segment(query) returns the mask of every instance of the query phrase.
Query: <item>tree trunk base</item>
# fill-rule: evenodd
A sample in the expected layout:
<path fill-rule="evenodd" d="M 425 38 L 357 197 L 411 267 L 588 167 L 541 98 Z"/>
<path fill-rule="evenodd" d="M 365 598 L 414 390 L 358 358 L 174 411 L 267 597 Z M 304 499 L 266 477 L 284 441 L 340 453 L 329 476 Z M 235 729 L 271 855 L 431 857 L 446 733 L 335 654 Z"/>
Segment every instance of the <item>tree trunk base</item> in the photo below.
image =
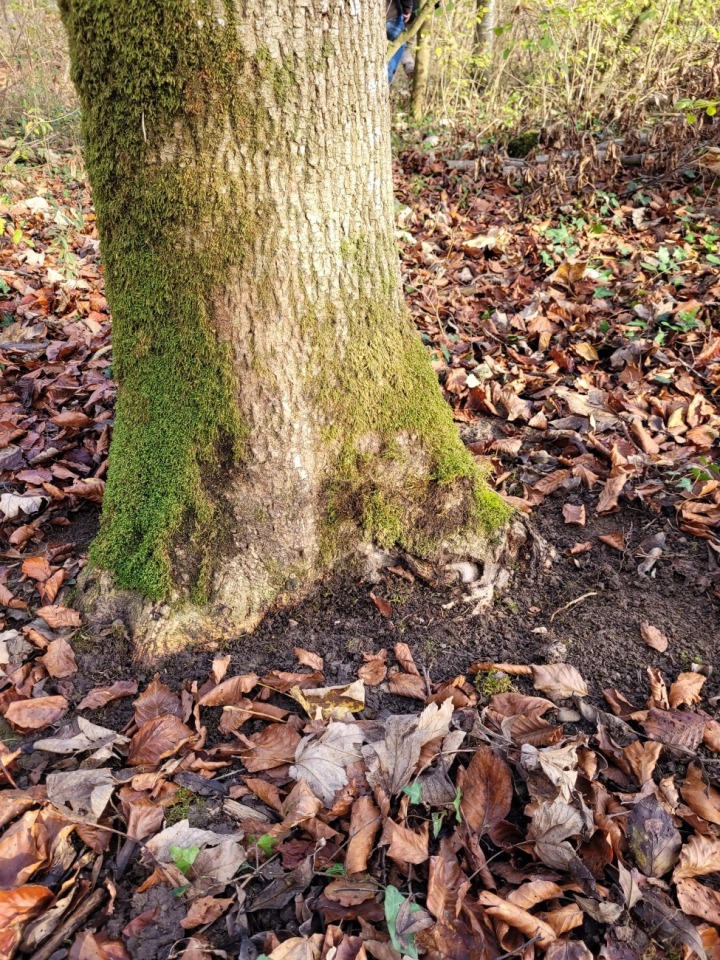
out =
<path fill-rule="evenodd" d="M 79 579 L 76 605 L 85 618 L 91 633 L 98 634 L 111 628 L 122 629 L 132 639 L 136 659 L 148 662 L 189 647 L 211 650 L 256 628 L 267 613 L 298 603 L 330 570 L 320 571 L 290 590 L 271 597 L 253 587 L 253 583 L 237 584 L 237 602 L 232 610 L 223 604 L 179 605 L 151 601 L 136 592 L 117 588 L 110 571 L 87 568 Z M 379 582 L 386 568 L 400 564 L 406 567 L 415 577 L 433 588 L 462 586 L 462 594 L 449 605 L 473 602 L 472 615 L 479 615 L 492 604 L 496 592 L 504 590 L 510 581 L 513 563 L 528 536 L 526 524 L 516 517 L 491 539 L 470 534 L 446 540 L 432 558 L 420 559 L 398 549 L 385 550 L 368 543 L 361 544 L 332 568 L 333 572 L 345 571 L 370 583 Z"/>

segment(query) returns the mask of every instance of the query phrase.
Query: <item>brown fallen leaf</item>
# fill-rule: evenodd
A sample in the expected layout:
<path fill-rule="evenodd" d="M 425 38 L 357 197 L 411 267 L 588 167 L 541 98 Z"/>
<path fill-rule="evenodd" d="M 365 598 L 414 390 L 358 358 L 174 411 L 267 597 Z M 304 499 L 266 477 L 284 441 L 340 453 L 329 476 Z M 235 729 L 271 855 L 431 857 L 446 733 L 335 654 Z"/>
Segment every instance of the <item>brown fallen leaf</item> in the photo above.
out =
<path fill-rule="evenodd" d="M 557 940 L 551 944 L 544 956 L 544 960 L 593 960 L 593 955 L 584 942 L 579 940 Z"/>
<path fill-rule="evenodd" d="M 377 896 L 381 888 L 371 879 L 338 878 L 326 886 L 324 890 L 324 895 L 346 907 L 355 906 L 372 899 Z"/>
<path fill-rule="evenodd" d="M 10 958 L 15 954 L 15 950 L 21 939 L 23 926 L 32 918 L 39 915 L 43 910 L 53 900 L 53 892 L 48 888 L 41 885 L 24 885 L 8 890 L 0 890 L 0 957 Z"/>
<path fill-rule="evenodd" d="M 425 683 L 422 677 L 400 671 L 397 671 L 388 678 L 388 690 L 395 695 L 418 699 L 424 702 L 427 696 L 427 691 Z"/>
<path fill-rule="evenodd" d="M 429 824 L 424 822 L 419 833 L 408 828 L 399 825 L 389 818 L 384 821 L 382 835 L 379 842 L 381 846 L 389 844 L 387 856 L 399 863 L 406 863 L 419 864 L 425 862 L 429 857 L 428 848 Z"/>
<path fill-rule="evenodd" d="M 703 742 L 705 746 L 713 752 L 720 753 L 720 722 L 710 719 L 705 724 L 703 735 Z"/>
<path fill-rule="evenodd" d="M 597 538 L 605 544 L 616 550 L 623 552 L 625 549 L 625 542 L 623 532 L 618 531 L 607 534 L 601 535 Z"/>
<path fill-rule="evenodd" d="M 412 653 L 408 645 L 404 642 L 397 642 L 394 647 L 394 656 L 403 671 L 416 676 L 422 676 L 415 662 Z"/>
<path fill-rule="evenodd" d="M 693 879 L 680 879 L 676 884 L 678 901 L 683 911 L 690 916 L 699 917 L 712 924 L 720 927 L 720 893 L 713 889 Z"/>
<path fill-rule="evenodd" d="M 705 783 L 700 765 L 693 761 L 688 767 L 686 778 L 681 788 L 681 795 L 690 808 L 702 818 L 713 824 L 720 825 L 720 791 L 714 787 Z"/>
<path fill-rule="evenodd" d="M 282 803 L 281 812 L 283 816 L 283 828 L 290 829 L 318 815 L 322 807 L 322 801 L 317 798 L 305 781 L 300 779 Z"/>
<path fill-rule="evenodd" d="M 378 596 L 374 592 L 370 592 L 370 597 L 376 607 L 383 617 L 390 618 L 393 616 L 393 607 L 388 601 Z"/>
<path fill-rule="evenodd" d="M 664 809 L 653 794 L 636 803 L 628 818 L 627 829 L 628 843 L 632 854 L 638 867 L 645 876 L 659 879 L 672 870 L 678 858 L 682 843 L 680 833 L 674 825 L 672 818 Z"/>
<path fill-rule="evenodd" d="M 28 558 L 23 562 L 21 569 L 22 573 L 34 580 L 44 582 L 51 576 L 52 570 L 48 561 L 45 557 L 39 556 Z"/>
<path fill-rule="evenodd" d="M 385 679 L 387 672 L 387 651 L 383 649 L 377 653 L 363 653 L 364 663 L 358 668 L 358 677 L 368 686 L 377 686 Z"/>
<path fill-rule="evenodd" d="M 666 651 L 668 647 L 668 638 L 656 627 L 645 621 L 641 623 L 640 629 L 643 639 L 649 647 L 657 651 L 662 653 Z"/>
<path fill-rule="evenodd" d="M 568 553 L 573 556 L 588 552 L 592 549 L 592 541 L 583 541 L 574 543 L 572 547 L 569 549 Z"/>
<path fill-rule="evenodd" d="M 669 693 L 669 699 L 670 707 L 674 709 L 683 706 L 691 706 L 701 701 L 700 692 L 706 681 L 706 677 L 702 674 L 693 672 L 682 672 L 671 686 Z"/>
<path fill-rule="evenodd" d="M 683 845 L 673 876 L 673 880 L 689 879 L 699 876 L 720 872 L 720 840 L 713 837 L 695 834 Z"/>
<path fill-rule="evenodd" d="M 156 674 L 153 680 L 133 704 L 136 724 L 140 728 L 149 720 L 169 714 L 182 717 L 183 712 L 179 697 L 171 691 L 169 687 L 159 680 L 159 675 Z"/>
<path fill-rule="evenodd" d="M 205 693 L 198 701 L 198 706 L 213 707 L 235 705 L 257 685 L 259 678 L 255 673 L 244 675 L 239 675 L 223 681 Z"/>
<path fill-rule="evenodd" d="M 488 891 L 481 891 L 478 898 L 479 902 L 485 909 L 488 915 L 503 922 L 524 934 L 529 939 L 537 939 L 538 946 L 542 949 L 546 949 L 556 938 L 556 934 L 549 925 L 520 907 L 515 905 Z"/>
<path fill-rule="evenodd" d="M 532 665 L 533 683 L 535 688 L 544 692 L 552 699 L 567 699 L 575 696 L 586 697 L 589 693 L 586 683 L 577 669 L 571 665 L 564 663 L 553 663 L 555 664 Z"/>
<path fill-rule="evenodd" d="M 52 678 L 63 678 L 68 677 L 76 673 L 78 668 L 72 648 L 65 639 L 61 638 L 50 642 L 43 656 L 39 658 Z"/>
<path fill-rule="evenodd" d="M 661 673 L 657 668 L 647 667 L 648 678 L 651 690 L 651 698 L 648 704 L 648 708 L 669 709 L 669 704 L 667 686 Z"/>
<path fill-rule="evenodd" d="M 212 923 L 225 913 L 234 901 L 233 898 L 217 898 L 210 896 L 205 896 L 194 901 L 191 905 L 186 916 L 180 922 L 180 926 L 187 930 L 206 924 Z"/>
<path fill-rule="evenodd" d="M 241 758 L 249 772 L 254 773 L 274 768 L 294 760 L 296 748 L 300 741 L 300 737 L 296 730 L 286 724 L 272 723 L 256 734 L 248 738 L 243 738 L 243 742 L 248 746 L 248 752 L 241 754 Z"/>
<path fill-rule="evenodd" d="M 629 478 L 629 473 L 622 471 L 615 474 L 611 473 L 607 480 L 599 498 L 596 510 L 598 514 L 602 514 L 612 512 L 618 509 L 618 499 Z"/>
<path fill-rule="evenodd" d="M 5 719 L 15 729 L 21 732 L 37 731 L 42 730 L 55 723 L 63 716 L 68 707 L 68 702 L 62 695 L 33 698 L 11 702 L 5 713 Z"/>
<path fill-rule="evenodd" d="M 80 702 L 77 707 L 78 710 L 89 709 L 97 709 L 116 699 L 135 694 L 137 691 L 137 683 L 134 681 L 121 681 L 114 682 L 111 686 L 97 687 L 92 689 Z"/>
<path fill-rule="evenodd" d="M 315 671 L 311 673 L 294 673 L 276 670 L 271 670 L 260 682 L 263 686 L 271 690 L 281 693 L 287 693 L 292 687 L 297 686 L 301 689 L 317 687 L 323 684 L 324 680 L 323 672 Z"/>
<path fill-rule="evenodd" d="M 45 621 L 51 628 L 55 629 L 67 627 L 80 627 L 82 624 L 81 616 L 77 611 L 61 606 L 45 606 L 37 609 L 37 615 Z"/>
<path fill-rule="evenodd" d="M 136 916 L 126 924 L 122 931 L 123 934 L 126 938 L 139 936 L 146 929 L 150 926 L 154 925 L 161 912 L 161 908 L 158 906 L 153 908 L 149 908 Z M 95 960 L 95 956 L 89 953 L 90 960 Z"/>
<path fill-rule="evenodd" d="M 293 937 L 279 944 L 268 956 L 268 960 L 320 960 L 324 938 L 322 934 L 314 934 L 308 938 Z"/>
<path fill-rule="evenodd" d="M 349 840 L 345 860 L 345 869 L 348 876 L 365 871 L 381 822 L 380 812 L 370 796 L 362 795 L 355 800 L 352 807 L 349 832 Z"/>
<path fill-rule="evenodd" d="M 584 925 L 585 919 L 584 913 L 577 904 L 573 904 L 543 913 L 542 918 L 554 931 L 558 937 Z"/>
<path fill-rule="evenodd" d="M 563 515 L 565 523 L 569 525 L 575 525 L 584 527 L 586 523 L 586 513 L 584 505 L 575 505 L 568 503 L 563 505 Z"/>
<path fill-rule="evenodd" d="M 651 780 L 662 749 L 661 743 L 654 741 L 642 742 L 638 740 L 623 748 L 623 752 L 637 780 L 641 786 Z"/>
<path fill-rule="evenodd" d="M 464 779 L 461 806 L 462 815 L 472 829 L 481 837 L 490 831 L 507 816 L 511 808 L 513 795 L 512 778 L 508 765 L 489 746 L 481 745 L 472 757 Z"/>
<path fill-rule="evenodd" d="M 648 712 L 647 718 L 641 722 L 646 734 L 653 739 L 666 744 L 683 747 L 689 750 L 696 750 L 702 740 L 706 722 L 702 716 L 691 712 L 674 709 L 659 710 L 652 707 Z"/>
<path fill-rule="evenodd" d="M 324 662 L 322 657 L 315 653 L 299 647 L 294 647 L 294 653 L 296 658 L 300 663 L 302 665 L 314 670 L 322 671 L 324 667 Z"/>
<path fill-rule="evenodd" d="M 163 759 L 174 754 L 193 736 L 193 732 L 176 716 L 171 713 L 148 720 L 132 737 L 129 748 L 128 761 L 132 766 L 145 765 L 156 765 Z"/>

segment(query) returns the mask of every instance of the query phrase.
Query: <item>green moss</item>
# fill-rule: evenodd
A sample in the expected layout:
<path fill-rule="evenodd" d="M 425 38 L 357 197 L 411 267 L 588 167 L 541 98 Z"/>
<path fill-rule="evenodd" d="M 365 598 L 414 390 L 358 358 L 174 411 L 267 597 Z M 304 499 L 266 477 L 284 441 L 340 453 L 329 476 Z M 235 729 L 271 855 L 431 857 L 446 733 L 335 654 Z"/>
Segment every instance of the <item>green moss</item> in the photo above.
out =
<path fill-rule="evenodd" d="M 229 131 L 238 146 L 256 136 L 260 126 L 270 122 L 266 104 L 282 92 L 285 97 L 294 79 L 285 65 L 275 65 L 265 50 L 249 58 L 239 44 L 234 4 L 218 5 L 211 0 L 161 0 L 149 5 L 142 0 L 61 0 L 61 10 L 69 35 L 74 80 L 81 96 L 88 168 L 101 236 L 108 297 L 113 316 L 114 370 L 118 384 L 118 403 L 101 529 L 91 551 L 91 562 L 114 572 L 118 585 L 157 599 L 170 596 L 175 585 L 174 564 L 184 567 L 196 601 L 203 600 L 212 569 L 215 542 L 223 534 L 214 478 L 241 459 L 245 428 L 239 417 L 230 347 L 218 331 L 215 304 L 233 273 L 239 271 L 259 215 L 249 216 L 244 201 L 246 173 L 229 173 L 217 139 Z"/>
<path fill-rule="evenodd" d="M 507 674 L 500 672 L 482 672 L 477 674 L 475 681 L 475 685 L 478 691 L 484 698 L 488 699 L 496 694 L 510 692 L 514 689 L 511 679 Z"/>
<path fill-rule="evenodd" d="M 207 812 L 207 801 L 197 796 L 190 790 L 184 787 L 178 787 L 171 803 L 167 806 L 165 814 L 165 823 L 166 828 L 186 819 L 190 820 L 192 825 L 202 825 Z"/>

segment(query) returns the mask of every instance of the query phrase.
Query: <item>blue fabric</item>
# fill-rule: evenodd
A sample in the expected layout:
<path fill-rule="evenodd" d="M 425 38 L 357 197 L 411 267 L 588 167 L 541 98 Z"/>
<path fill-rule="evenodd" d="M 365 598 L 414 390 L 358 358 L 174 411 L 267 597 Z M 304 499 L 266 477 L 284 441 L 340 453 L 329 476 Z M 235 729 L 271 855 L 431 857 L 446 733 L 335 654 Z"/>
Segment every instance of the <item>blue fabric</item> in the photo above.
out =
<path fill-rule="evenodd" d="M 403 15 L 386 21 L 386 32 L 387 40 L 391 42 L 397 39 L 404 30 L 406 25 Z M 400 64 L 406 45 L 404 43 L 393 56 L 388 64 L 388 82 L 391 84 L 396 71 Z"/>

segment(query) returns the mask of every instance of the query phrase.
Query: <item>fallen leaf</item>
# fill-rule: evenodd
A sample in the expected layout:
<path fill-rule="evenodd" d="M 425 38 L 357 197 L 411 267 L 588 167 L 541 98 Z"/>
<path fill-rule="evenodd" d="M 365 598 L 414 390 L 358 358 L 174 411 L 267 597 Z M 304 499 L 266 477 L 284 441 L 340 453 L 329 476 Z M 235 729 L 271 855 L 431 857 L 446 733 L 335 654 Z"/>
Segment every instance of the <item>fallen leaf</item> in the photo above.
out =
<path fill-rule="evenodd" d="M 322 657 L 315 653 L 299 647 L 294 647 L 294 653 L 297 660 L 303 665 L 313 670 L 322 671 L 324 667 L 324 662 Z"/>
<path fill-rule="evenodd" d="M 53 899 L 53 892 L 45 886 L 37 885 L 23 885 L 10 890 L 0 890 L 0 956 L 9 958 L 13 956 L 16 948 L 20 941 L 24 924 L 42 912 Z"/>
<path fill-rule="evenodd" d="M 183 723 L 178 717 L 171 714 L 167 714 L 149 720 L 135 733 L 130 742 L 128 761 L 133 766 L 158 764 L 161 760 L 173 755 L 193 736 L 192 730 Z"/>
<path fill-rule="evenodd" d="M 566 524 L 570 525 L 585 526 L 586 520 L 586 513 L 584 505 L 574 505 L 569 503 L 563 504 L 563 516 Z"/>
<path fill-rule="evenodd" d="M 720 825 L 720 791 L 714 787 L 705 783 L 700 765 L 693 761 L 688 767 L 686 778 L 681 787 L 681 795 L 690 808 L 702 818 L 713 824 Z"/>
<path fill-rule="evenodd" d="M 602 542 L 612 548 L 621 552 L 625 551 L 625 542 L 623 532 L 617 531 L 609 534 L 601 535 L 597 538 Z"/>
<path fill-rule="evenodd" d="M 384 680 L 387 672 L 386 659 L 387 661 L 387 651 L 383 649 L 377 653 L 363 653 L 364 662 L 358 670 L 358 677 L 368 686 L 377 686 Z"/>
<path fill-rule="evenodd" d="M 390 618 L 393 616 L 393 606 L 386 600 L 372 592 L 371 591 L 370 597 L 376 607 L 383 617 Z"/>
<path fill-rule="evenodd" d="M 370 796 L 362 795 L 355 800 L 352 807 L 345 862 L 346 873 L 350 875 L 366 871 L 368 860 L 372 852 L 375 839 L 380 828 L 381 819 L 380 812 Z"/>
<path fill-rule="evenodd" d="M 389 818 L 384 821 L 380 845 L 388 845 L 388 856 L 399 863 L 408 863 L 419 864 L 425 862 L 428 858 L 428 822 L 423 824 L 420 833 L 399 825 Z"/>
<path fill-rule="evenodd" d="M 203 695 L 198 702 L 199 706 L 211 707 L 235 705 L 257 685 L 259 678 L 255 673 L 236 676 L 223 681 Z"/>
<path fill-rule="evenodd" d="M 110 759 L 116 746 L 123 746 L 128 743 L 128 739 L 115 731 L 92 723 L 81 716 L 77 716 L 71 723 L 58 731 L 54 737 L 39 740 L 34 743 L 34 749 L 59 754 L 73 754 L 92 751 L 93 755 L 92 759 L 94 763 L 103 762 Z"/>
<path fill-rule="evenodd" d="M 363 680 L 359 679 L 348 684 L 337 685 L 318 688 L 307 688 L 303 690 L 296 686 L 288 690 L 288 695 L 298 702 L 310 717 L 316 719 L 333 719 L 338 720 L 349 719 L 353 713 L 362 711 L 365 706 L 365 692 Z"/>
<path fill-rule="evenodd" d="M 659 652 L 663 653 L 667 650 L 668 644 L 668 639 L 659 629 L 647 622 L 642 622 L 640 628 L 642 636 L 647 645 Z"/>
<path fill-rule="evenodd" d="M 296 756 L 296 751 L 299 747 L 300 738 L 296 730 L 287 724 L 271 723 L 259 732 L 244 740 L 248 748 L 248 752 L 241 755 L 242 760 L 249 772 L 253 773 L 271 769 L 292 761 Z M 303 779 L 301 775 L 294 779 Z"/>
<path fill-rule="evenodd" d="M 184 819 L 168 827 L 148 840 L 145 845 L 148 851 L 159 863 L 168 864 L 173 862 L 171 847 L 186 850 L 196 847 L 201 849 L 208 846 L 215 846 L 233 839 L 239 840 L 241 836 L 234 836 L 194 827 L 190 827 L 188 820 Z M 200 853 L 195 862 L 199 859 Z"/>
<path fill-rule="evenodd" d="M 5 712 L 5 719 L 13 728 L 22 732 L 38 731 L 46 728 L 57 722 L 66 712 L 68 705 L 67 700 L 62 696 L 56 695 L 15 701 L 10 704 Z"/>
<path fill-rule="evenodd" d="M 369 879 L 354 879 L 340 878 L 331 882 L 324 890 L 324 895 L 346 907 L 355 906 L 372 899 L 378 894 L 379 889 L 376 883 Z"/>
<path fill-rule="evenodd" d="M 313 857 L 306 857 L 297 867 L 274 880 L 258 893 L 246 909 L 249 913 L 261 910 L 279 910 L 291 901 L 297 894 L 301 893 L 309 886 L 313 879 Z"/>
<path fill-rule="evenodd" d="M 577 669 L 567 663 L 556 663 L 543 665 L 532 665 L 533 683 L 535 688 L 546 693 L 553 699 L 567 699 L 575 696 L 586 697 L 589 693 L 586 683 Z"/>
<path fill-rule="evenodd" d="M 283 818 L 283 829 L 290 829 L 316 816 L 322 808 L 322 803 L 315 795 L 305 781 L 301 779 L 295 785 L 282 804 L 281 811 Z"/>
<path fill-rule="evenodd" d="M 10 493 L 0 495 L 0 511 L 3 515 L 5 520 L 12 520 L 18 517 L 20 513 L 30 515 L 39 511 L 45 501 L 49 499 L 47 496 L 23 496 Z"/>
<path fill-rule="evenodd" d="M 397 671 L 390 676 L 388 680 L 388 690 L 395 695 L 418 699 L 424 702 L 426 700 L 427 692 L 425 683 L 422 677 L 400 671 Z"/>
<path fill-rule="evenodd" d="M 234 902 L 233 898 L 217 898 L 207 895 L 196 900 L 191 904 L 187 914 L 180 922 L 180 926 L 186 931 L 205 924 L 211 924 L 224 914 Z"/>
<path fill-rule="evenodd" d="M 673 876 L 673 880 L 689 879 L 699 876 L 720 872 L 720 840 L 713 837 L 695 834 L 683 845 Z"/>
<path fill-rule="evenodd" d="M 135 694 L 137 691 L 137 683 L 134 681 L 121 681 L 114 682 L 111 686 L 103 686 L 92 689 L 80 702 L 77 707 L 78 710 L 89 709 L 97 709 L 116 699 Z"/>
<path fill-rule="evenodd" d="M 96 822 L 103 813 L 115 789 L 115 781 L 111 771 L 105 768 L 98 769 L 82 769 L 73 771 L 48 774 L 46 784 L 48 800 L 59 807 L 69 807 L 73 812 Z"/>
<path fill-rule="evenodd" d="M 481 745 L 472 757 L 465 776 L 461 804 L 462 815 L 473 830 L 481 837 L 491 831 L 500 821 L 505 819 L 511 808 L 513 794 L 512 779 L 509 767 L 489 746 Z"/>
<path fill-rule="evenodd" d="M 691 706 L 701 701 L 700 692 L 706 681 L 706 677 L 702 674 L 693 672 L 682 672 L 671 686 L 669 693 L 669 699 L 670 707 L 675 709 L 681 706 Z"/>
<path fill-rule="evenodd" d="M 659 879 L 672 870 L 677 860 L 682 844 L 680 833 L 675 827 L 671 817 L 660 804 L 655 796 L 651 795 L 638 802 L 631 810 L 627 825 L 628 844 L 637 866 L 645 876 Z"/>
<path fill-rule="evenodd" d="M 602 514 L 612 512 L 618 509 L 618 499 L 629 478 L 629 474 L 625 470 L 614 475 L 611 473 L 606 482 L 602 492 L 599 498 L 596 510 L 598 514 Z"/>
<path fill-rule="evenodd" d="M 61 606 L 45 606 L 40 608 L 36 611 L 37 615 L 45 621 L 51 628 L 55 629 L 67 627 L 79 627 L 83 624 L 80 615 L 77 611 Z"/>
<path fill-rule="evenodd" d="M 586 945 L 583 941 L 571 940 L 557 940 L 550 945 L 544 956 L 544 960 L 593 960 L 593 955 Z"/>
<path fill-rule="evenodd" d="M 283 942 L 269 954 L 268 960 L 320 960 L 324 938 L 322 934 L 314 934 L 308 938 L 300 937 L 293 937 Z"/>
<path fill-rule="evenodd" d="M 61 638 L 49 643 L 44 655 L 40 659 L 52 678 L 64 678 L 73 675 L 78 669 L 73 650 L 65 639 Z"/>
<path fill-rule="evenodd" d="M 651 780 L 663 746 L 657 741 L 642 742 L 638 740 L 633 742 L 623 749 L 626 758 L 638 782 L 641 786 Z"/>
<path fill-rule="evenodd" d="M 678 901 L 683 911 L 690 916 L 699 917 L 712 924 L 720 927 L 720 893 L 713 889 L 693 879 L 680 879 L 676 884 Z"/>
<path fill-rule="evenodd" d="M 141 727 L 150 720 L 170 713 L 181 719 L 183 712 L 179 697 L 171 691 L 169 687 L 161 682 L 157 674 L 153 680 L 133 704 L 136 724 Z"/>
<path fill-rule="evenodd" d="M 38 556 L 25 559 L 21 568 L 22 573 L 34 580 L 43 582 L 51 576 L 52 572 L 50 565 L 45 557 Z"/>
<path fill-rule="evenodd" d="M 505 923 L 509 926 L 521 931 L 528 939 L 537 939 L 538 946 L 542 949 L 546 949 L 556 938 L 555 932 L 549 925 L 520 907 L 486 890 L 480 892 L 478 899 L 488 915 Z"/>
<path fill-rule="evenodd" d="M 345 767 L 361 758 L 359 750 L 363 737 L 361 732 L 355 725 L 332 721 L 319 739 L 313 735 L 307 736 L 300 740 L 295 749 L 295 763 L 290 768 L 290 776 L 296 780 L 304 779 L 313 791 L 328 807 L 332 806 L 335 793 L 349 782 Z"/>

